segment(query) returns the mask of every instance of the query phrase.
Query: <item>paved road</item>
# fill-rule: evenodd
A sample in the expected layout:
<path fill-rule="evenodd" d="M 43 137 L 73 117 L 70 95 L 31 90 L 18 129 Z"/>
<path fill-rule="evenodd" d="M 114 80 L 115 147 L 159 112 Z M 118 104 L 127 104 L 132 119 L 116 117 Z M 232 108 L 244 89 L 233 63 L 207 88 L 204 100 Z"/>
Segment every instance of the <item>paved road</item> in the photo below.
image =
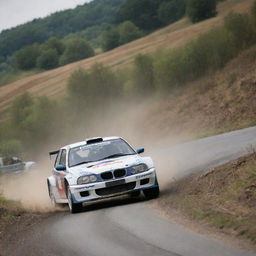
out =
<path fill-rule="evenodd" d="M 244 256 L 256 254 L 235 249 L 205 236 L 196 233 L 183 227 L 159 217 L 155 211 L 148 207 L 148 203 L 143 202 L 141 198 L 136 201 L 129 199 L 122 199 L 118 198 L 110 201 L 105 201 L 85 208 L 85 212 L 73 215 L 63 212 L 57 214 L 39 226 L 32 229 L 21 238 L 13 241 L 12 245 L 7 248 L 3 255 L 53 255 L 67 256 L 71 255 L 106 256 L 130 256 L 134 255 L 139 256 L 157 255 L 162 256 Z M 251 146 L 256 146 L 256 127 L 242 130 L 178 145 L 170 148 L 163 148 L 157 153 L 153 153 L 159 168 L 159 174 L 162 181 L 168 180 L 163 186 L 165 190 L 173 177 L 177 178 L 205 168 L 218 165 L 247 153 Z"/>

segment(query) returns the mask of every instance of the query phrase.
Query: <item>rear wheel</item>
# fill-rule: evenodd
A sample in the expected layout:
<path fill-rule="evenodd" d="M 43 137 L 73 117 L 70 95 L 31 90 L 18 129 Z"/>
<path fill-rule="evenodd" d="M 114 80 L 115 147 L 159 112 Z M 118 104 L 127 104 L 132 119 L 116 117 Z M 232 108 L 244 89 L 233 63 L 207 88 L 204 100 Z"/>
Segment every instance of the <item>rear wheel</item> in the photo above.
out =
<path fill-rule="evenodd" d="M 71 192 L 69 188 L 67 190 L 67 196 L 69 209 L 71 213 L 77 213 L 81 211 L 83 207 L 82 204 L 83 203 L 74 203 L 73 200 Z"/>
<path fill-rule="evenodd" d="M 153 199 L 158 197 L 160 193 L 159 186 L 156 187 L 143 190 L 144 196 L 145 194 L 146 199 Z"/>

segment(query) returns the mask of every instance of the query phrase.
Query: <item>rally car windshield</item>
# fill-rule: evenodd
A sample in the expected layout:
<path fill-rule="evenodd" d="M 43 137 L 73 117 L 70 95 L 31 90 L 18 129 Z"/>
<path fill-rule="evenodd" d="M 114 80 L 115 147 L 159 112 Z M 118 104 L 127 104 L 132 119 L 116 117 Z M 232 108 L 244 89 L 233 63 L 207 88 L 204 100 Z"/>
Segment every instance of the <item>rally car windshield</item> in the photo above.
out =
<path fill-rule="evenodd" d="M 102 141 L 104 142 L 95 143 L 87 145 L 87 144 L 77 147 L 70 149 L 69 154 L 69 167 L 71 167 L 91 162 L 99 161 L 105 159 L 113 158 L 118 157 L 129 155 L 136 154 L 134 150 L 124 141 L 121 139 L 114 139 L 116 140 Z"/>

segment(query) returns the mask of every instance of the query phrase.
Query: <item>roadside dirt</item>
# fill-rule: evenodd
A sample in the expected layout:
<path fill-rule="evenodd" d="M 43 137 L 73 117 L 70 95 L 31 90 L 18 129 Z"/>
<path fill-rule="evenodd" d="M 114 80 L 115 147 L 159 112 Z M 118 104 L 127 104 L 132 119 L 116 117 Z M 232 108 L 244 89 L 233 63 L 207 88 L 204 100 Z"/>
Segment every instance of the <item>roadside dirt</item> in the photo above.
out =
<path fill-rule="evenodd" d="M 160 198 L 152 202 L 152 207 L 159 211 L 162 216 L 190 228 L 195 231 L 200 233 L 209 235 L 217 239 L 222 240 L 231 245 L 237 247 L 251 250 L 256 252 L 256 158 L 256 154 L 253 153 L 247 156 L 242 157 L 225 165 L 196 174 L 179 181 L 171 183 L 163 189 Z"/>

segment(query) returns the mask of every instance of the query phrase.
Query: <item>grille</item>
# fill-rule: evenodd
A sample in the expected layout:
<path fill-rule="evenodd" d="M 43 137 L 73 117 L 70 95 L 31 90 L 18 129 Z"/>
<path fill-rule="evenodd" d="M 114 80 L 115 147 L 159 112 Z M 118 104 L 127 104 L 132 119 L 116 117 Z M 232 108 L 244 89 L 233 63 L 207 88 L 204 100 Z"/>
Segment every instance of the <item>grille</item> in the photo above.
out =
<path fill-rule="evenodd" d="M 104 180 L 108 180 L 113 178 L 113 176 L 112 172 L 108 171 L 110 172 L 107 172 L 101 173 L 101 178 Z"/>
<path fill-rule="evenodd" d="M 136 184 L 136 182 L 130 182 L 132 183 L 122 184 L 124 185 L 119 185 L 107 188 L 96 189 L 96 194 L 100 196 L 112 195 L 113 194 L 125 192 L 131 190 L 133 190 L 135 188 Z"/>
<path fill-rule="evenodd" d="M 114 171 L 114 177 L 117 178 L 124 177 L 126 174 L 126 170 L 124 169 L 118 169 Z"/>

